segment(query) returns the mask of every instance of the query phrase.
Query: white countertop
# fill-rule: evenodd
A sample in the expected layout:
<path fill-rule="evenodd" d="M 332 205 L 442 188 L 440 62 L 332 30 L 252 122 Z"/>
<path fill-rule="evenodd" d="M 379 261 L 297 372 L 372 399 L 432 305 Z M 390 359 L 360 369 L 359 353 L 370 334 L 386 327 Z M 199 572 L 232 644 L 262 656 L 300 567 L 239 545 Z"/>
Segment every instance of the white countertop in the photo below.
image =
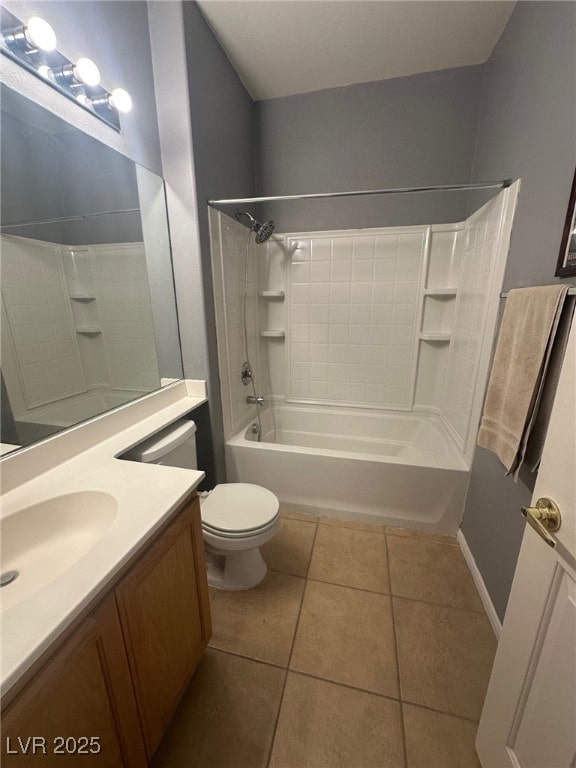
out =
<path fill-rule="evenodd" d="M 117 513 L 111 525 L 92 549 L 61 575 L 18 604 L 2 613 L 1 679 L 2 693 L 6 692 L 72 621 L 114 577 L 128 560 L 147 542 L 205 476 L 201 471 L 138 463 L 118 459 L 127 449 L 186 414 L 206 401 L 200 382 L 179 382 L 143 398 L 24 450 L 7 456 L 1 462 L 3 488 L 9 489 L 1 496 L 1 518 L 17 515 L 19 511 L 53 497 L 76 492 L 97 491 L 110 494 L 117 501 Z M 35 476 L 29 470 L 36 462 L 41 472 Z M 74 444 L 83 446 L 75 455 Z"/>

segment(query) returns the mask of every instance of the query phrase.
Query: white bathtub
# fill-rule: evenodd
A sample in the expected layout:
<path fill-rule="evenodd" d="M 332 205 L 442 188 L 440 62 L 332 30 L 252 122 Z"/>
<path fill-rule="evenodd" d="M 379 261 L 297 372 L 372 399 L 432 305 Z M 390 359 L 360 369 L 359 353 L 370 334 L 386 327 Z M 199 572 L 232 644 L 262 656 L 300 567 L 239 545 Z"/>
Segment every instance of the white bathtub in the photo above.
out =
<path fill-rule="evenodd" d="M 227 481 L 260 484 L 276 493 L 281 501 L 309 508 L 311 512 L 388 525 L 412 527 L 439 533 L 456 533 L 461 520 L 469 478 L 469 468 L 437 417 L 427 414 L 402 414 L 377 411 L 278 405 L 262 413 L 262 442 L 256 442 L 246 427 L 226 442 Z"/>

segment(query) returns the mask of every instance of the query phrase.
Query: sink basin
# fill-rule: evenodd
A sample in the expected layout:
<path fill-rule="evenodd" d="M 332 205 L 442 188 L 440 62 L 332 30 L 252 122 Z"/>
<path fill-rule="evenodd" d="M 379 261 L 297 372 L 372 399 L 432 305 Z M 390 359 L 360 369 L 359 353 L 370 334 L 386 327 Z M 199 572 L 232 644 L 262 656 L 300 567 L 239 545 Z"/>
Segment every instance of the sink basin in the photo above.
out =
<path fill-rule="evenodd" d="M 0 521 L 1 541 L 1 574 L 17 570 L 18 576 L 0 590 L 0 599 L 3 612 L 23 601 L 62 574 L 89 552 L 109 529 L 117 514 L 117 501 L 111 494 L 95 491 L 86 491 L 57 496 L 20 510 Z"/>

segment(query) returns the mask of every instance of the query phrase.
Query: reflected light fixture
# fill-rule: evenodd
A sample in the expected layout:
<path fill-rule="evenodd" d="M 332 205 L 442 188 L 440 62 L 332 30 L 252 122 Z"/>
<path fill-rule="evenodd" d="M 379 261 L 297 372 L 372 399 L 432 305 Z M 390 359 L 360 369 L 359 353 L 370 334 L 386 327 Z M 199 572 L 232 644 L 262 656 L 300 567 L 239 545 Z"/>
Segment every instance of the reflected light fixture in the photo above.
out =
<path fill-rule="evenodd" d="M 4 41 L 9 48 L 14 49 L 18 49 L 26 53 L 34 53 L 38 51 L 50 52 L 56 50 L 56 36 L 54 31 L 50 24 L 39 16 L 34 16 L 29 19 L 27 23 L 8 31 L 4 35 Z"/>

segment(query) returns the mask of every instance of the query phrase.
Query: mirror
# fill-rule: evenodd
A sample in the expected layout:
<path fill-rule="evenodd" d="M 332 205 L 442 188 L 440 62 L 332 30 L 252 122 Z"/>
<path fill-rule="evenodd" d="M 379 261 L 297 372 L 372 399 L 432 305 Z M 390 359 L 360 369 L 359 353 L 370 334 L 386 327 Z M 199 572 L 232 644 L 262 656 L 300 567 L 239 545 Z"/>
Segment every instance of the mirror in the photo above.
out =
<path fill-rule="evenodd" d="M 0 88 L 2 123 L 1 148 L 2 187 L 1 210 L 1 410 L 2 420 L 0 437 L 3 452 L 31 443 L 159 388 L 162 378 L 181 378 L 182 370 L 163 180 L 4 85 Z"/>

